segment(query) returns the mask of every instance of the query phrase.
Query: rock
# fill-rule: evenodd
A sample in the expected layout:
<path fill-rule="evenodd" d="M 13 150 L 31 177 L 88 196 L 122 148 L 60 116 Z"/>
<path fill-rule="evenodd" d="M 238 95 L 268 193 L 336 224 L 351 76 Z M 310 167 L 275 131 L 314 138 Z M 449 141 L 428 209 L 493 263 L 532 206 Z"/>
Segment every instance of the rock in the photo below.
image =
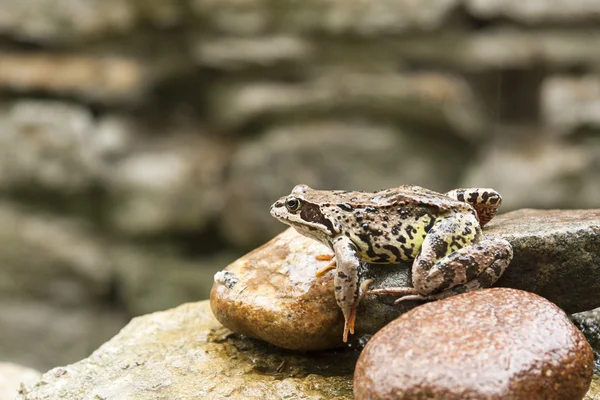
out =
<path fill-rule="evenodd" d="M 385 45 L 386 51 L 406 61 L 416 63 L 425 63 L 444 66 L 472 72 L 493 72 L 499 69 L 516 70 L 522 73 L 535 73 L 541 64 L 547 68 L 560 69 L 579 67 L 595 69 L 600 63 L 600 52 L 588 50 L 598 41 L 600 32 L 596 30 L 551 30 L 521 30 L 506 28 L 490 28 L 478 32 L 456 33 L 418 37 L 399 38 Z M 494 85 L 489 96 L 496 95 L 508 84 L 503 82 L 518 82 L 513 76 L 504 80 L 502 75 L 493 74 Z M 371 45 L 374 55 L 381 51 Z"/>
<path fill-rule="evenodd" d="M 571 318 L 573 322 L 582 332 L 594 350 L 596 374 L 600 377 L 600 308 L 585 312 L 577 313 L 572 315 Z"/>
<path fill-rule="evenodd" d="M 38 0 L 30 1 L 10 0 L 3 3 L 3 12 L 0 18 L 0 32 L 5 35 L 27 40 L 45 43 L 79 41 L 109 34 L 126 32 L 134 26 L 136 14 L 131 2 L 126 0 L 63 0 L 58 4 L 53 0 Z"/>
<path fill-rule="evenodd" d="M 196 59 L 200 65 L 229 70 L 242 70 L 249 67 L 257 67 L 282 66 L 294 64 L 303 64 L 312 58 L 314 50 L 310 42 L 299 37 L 284 35 L 275 36 L 270 35 L 258 38 L 230 37 L 207 40 L 203 38 L 199 41 L 195 51 Z"/>
<path fill-rule="evenodd" d="M 90 191 L 98 185 L 105 171 L 107 159 L 116 151 L 115 145 L 119 143 L 125 144 L 130 133 L 125 123 L 117 118 L 107 117 L 96 120 L 89 109 L 75 104 L 57 101 L 25 100 L 9 105 L 0 104 L 0 191 L 7 192 L 34 193 L 44 191 L 61 194 L 66 199 L 72 199 L 74 194 L 80 195 Z M 86 199 L 90 203 L 94 199 Z"/>
<path fill-rule="evenodd" d="M 200 231 L 209 222 L 212 217 L 220 212 L 222 204 L 222 185 L 224 169 L 228 160 L 228 149 L 217 141 L 183 132 L 173 137 L 151 141 L 141 141 L 131 149 L 129 153 L 113 164 L 105 178 L 110 204 L 109 222 L 114 229 L 132 235 L 155 235 L 171 231 L 189 232 Z"/>
<path fill-rule="evenodd" d="M 325 352 L 314 355 L 283 353 L 256 341 L 241 338 L 221 326 L 212 315 L 207 301 L 183 305 L 175 309 L 136 318 L 116 336 L 93 353 L 90 357 L 72 365 L 55 368 L 44 374 L 38 383 L 25 386 L 17 400 L 55 399 L 59 396 L 64 399 L 80 399 L 83 392 L 87 397 L 140 399 L 157 398 L 197 399 L 248 398 L 298 398 L 352 400 L 352 370 L 357 356 L 357 352 Z"/>
<path fill-rule="evenodd" d="M 205 28 L 222 33 L 245 35 L 253 35 L 272 31 L 295 32 L 338 35 L 345 34 L 371 37 L 376 35 L 400 33 L 413 30 L 420 31 L 436 30 L 461 2 L 454 0 L 446 0 L 434 3 L 429 7 L 423 7 L 412 1 L 394 1 L 384 0 L 375 2 L 318 0 L 300 3 L 290 2 L 280 2 L 276 8 L 267 0 L 244 2 L 234 0 L 218 1 L 194 0 L 192 3 L 193 9 Z"/>
<path fill-rule="evenodd" d="M 599 400 L 600 398 L 600 375 L 596 375 L 593 379 L 589 390 L 584 398 L 584 400 Z"/>
<path fill-rule="evenodd" d="M 530 293 L 506 288 L 495 288 L 458 295 L 441 301 L 429 303 L 410 311 L 388 325 L 371 338 L 357 362 L 354 378 L 355 399 L 408 399 L 419 398 L 470 399 L 582 399 L 588 389 L 593 375 L 593 358 L 591 348 L 580 331 L 571 323 L 565 313 L 549 301 Z"/>
<path fill-rule="evenodd" d="M 572 133 L 578 129 L 589 128 L 596 130 L 600 129 L 600 77 L 593 74 L 579 77 L 557 76 L 551 77 L 545 80 L 542 87 L 541 100 L 541 110 L 545 124 L 554 132 L 564 135 Z"/>
<path fill-rule="evenodd" d="M 21 383 L 26 384 L 32 384 L 39 379 L 40 374 L 41 373 L 33 369 L 10 363 L 0 362 L 0 399 L 4 399 L 8 400 L 13 399 L 17 394 Z"/>
<path fill-rule="evenodd" d="M 298 350 L 314 350 L 330 348 L 340 345 L 343 326 L 343 320 L 333 294 L 333 277 L 330 273 L 322 279 L 315 279 L 315 275 L 322 263 L 315 260 L 316 255 L 330 253 L 329 249 L 313 240 L 297 234 L 295 230 L 289 228 L 273 240 L 231 264 L 223 271 L 216 274 L 211 296 L 211 305 L 214 315 L 223 325 L 236 332 L 263 340 L 284 348 Z"/>
<path fill-rule="evenodd" d="M 443 140 L 433 140 L 426 136 L 419 137 L 393 127 L 372 125 L 356 121 L 343 122 L 319 122 L 282 126 L 269 131 L 257 139 L 244 145 L 233 155 L 229 170 L 226 201 L 219 227 L 224 237 L 239 247 L 249 248 L 263 242 L 282 230 L 283 226 L 268 214 L 268 208 L 278 198 L 289 193 L 296 183 L 305 183 L 316 188 L 349 188 L 364 190 L 375 190 L 412 182 L 420 182 L 423 186 L 440 190 L 449 190 L 457 180 L 468 147 L 458 138 L 450 136 Z"/>
<path fill-rule="evenodd" d="M 317 279 L 314 273 L 324 266 L 324 262 L 315 260 L 315 255 L 332 253 L 326 246 L 302 236 L 290 228 L 270 242 L 236 261 L 216 276 L 211 295 L 211 304 L 215 315 L 223 325 L 237 332 L 264 340 L 281 347 L 300 350 L 322 349 L 341 345 L 342 315 L 334 300 L 332 277 L 333 271 Z M 498 216 L 485 228 L 484 234 L 501 237 L 511 242 L 514 252 L 513 261 L 497 284 L 538 293 L 570 313 L 593 309 L 600 306 L 600 210 L 561 211 L 557 210 L 520 210 Z M 394 306 L 392 296 L 366 296 L 357 310 L 356 334 L 374 333 L 396 317 L 420 303 L 408 301 Z M 410 286 L 409 263 L 394 265 L 369 265 L 363 273 L 363 279 L 374 279 L 373 287 Z"/>
<path fill-rule="evenodd" d="M 47 302 L 32 300 L 12 300 L 3 296 L 0 300 L 0 354 L 4 360 L 34 367 L 41 370 L 46 370 L 55 366 L 74 362 L 88 355 L 92 351 L 119 331 L 131 317 L 123 310 L 110 310 L 105 305 L 72 307 L 65 307 Z"/>
<path fill-rule="evenodd" d="M 82 220 L 65 218 L 30 212 L 5 202 L 0 202 L 0 280 L 0 292 L 2 297 L 14 299 L 38 300 L 68 307 L 82 307 L 97 303 L 110 295 L 113 283 L 113 265 L 106 256 L 108 250 L 91 231 L 89 226 Z"/>
<path fill-rule="evenodd" d="M 96 57 L 87 55 L 60 55 L 44 52 L 37 53 L 16 53 L 2 54 L 0 61 L 0 88 L 20 93 L 47 93 L 60 96 L 73 96 L 87 100 L 105 102 L 131 102 L 139 98 L 152 83 L 151 79 L 154 74 L 146 62 L 132 58 L 113 56 Z"/>
<path fill-rule="evenodd" d="M 592 21 L 600 19 L 600 6 L 597 2 L 591 1 L 582 1 L 574 2 L 567 0 L 554 1 L 551 5 L 542 1 L 537 1 L 523 2 L 516 0 L 466 0 L 465 3 L 468 11 L 479 18 L 486 19 L 493 19 L 506 18 L 521 22 L 528 24 L 569 23 L 574 23 L 584 21 Z"/>
<path fill-rule="evenodd" d="M 460 184 L 463 187 L 475 187 L 479 186 L 492 187 L 503 195 L 503 208 L 510 210 L 523 207 L 552 208 L 598 208 L 600 204 L 598 200 L 600 193 L 600 186 L 596 184 L 600 179 L 600 141 L 583 144 L 567 144 L 554 137 L 545 137 L 534 132 L 527 136 L 524 132 L 514 132 L 520 136 L 510 141 L 498 141 L 483 151 L 478 159 L 469 168 Z M 525 175 L 522 171 L 528 171 Z"/>
<path fill-rule="evenodd" d="M 305 82 L 294 83 L 254 82 L 240 85 L 218 86 L 214 94 L 214 117 L 217 123 L 230 129 L 258 122 L 273 121 L 288 121 L 292 116 L 296 119 L 324 116 L 357 116 L 390 119 L 429 128 L 433 126 L 442 131 L 453 131 L 469 138 L 478 137 L 484 125 L 483 116 L 470 88 L 465 81 L 456 76 L 434 73 L 399 74 L 395 73 L 365 73 L 340 70 L 331 73 L 322 73 Z"/>
<path fill-rule="evenodd" d="M 485 235 L 501 237 L 509 241 L 513 248 L 514 254 L 512 262 L 498 282 L 498 286 L 509 287 L 529 291 L 545 297 L 569 313 L 585 311 L 600 307 L 600 209 L 592 210 L 545 210 L 523 209 L 498 216 L 489 223 L 484 231 Z"/>

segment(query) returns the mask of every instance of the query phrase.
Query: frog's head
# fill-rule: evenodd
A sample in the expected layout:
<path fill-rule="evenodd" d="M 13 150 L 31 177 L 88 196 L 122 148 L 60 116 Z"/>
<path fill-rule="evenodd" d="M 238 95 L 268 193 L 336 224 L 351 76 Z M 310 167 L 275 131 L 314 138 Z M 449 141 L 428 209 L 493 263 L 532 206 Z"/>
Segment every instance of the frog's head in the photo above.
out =
<path fill-rule="evenodd" d="M 326 203 L 322 192 L 314 190 L 305 185 L 296 185 L 290 195 L 281 198 L 272 205 L 270 211 L 271 215 L 284 223 L 294 227 L 297 231 L 303 235 L 317 240 L 325 244 L 329 244 L 332 238 L 340 234 L 341 227 L 338 221 L 323 211 L 329 204 Z"/>

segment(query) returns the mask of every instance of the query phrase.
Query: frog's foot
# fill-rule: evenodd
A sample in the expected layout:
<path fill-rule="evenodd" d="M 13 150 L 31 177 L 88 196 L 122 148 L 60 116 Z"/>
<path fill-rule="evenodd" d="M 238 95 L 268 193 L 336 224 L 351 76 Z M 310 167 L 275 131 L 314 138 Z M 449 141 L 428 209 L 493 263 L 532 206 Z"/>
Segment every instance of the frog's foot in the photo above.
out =
<path fill-rule="evenodd" d="M 360 302 L 366 293 L 366 290 L 373 281 L 372 279 L 368 279 L 361 284 L 359 288 L 359 294 L 355 302 L 352 306 L 348 318 L 345 322 L 344 330 L 343 335 L 343 339 L 344 343 L 347 342 L 348 333 L 354 334 L 354 330 L 356 317 L 356 311 Z"/>
<path fill-rule="evenodd" d="M 319 261 L 332 261 L 324 267 L 317 271 L 316 276 L 316 277 L 320 277 L 327 273 L 329 271 L 333 269 L 335 269 L 337 264 L 335 258 L 334 260 L 335 255 L 328 255 L 325 254 L 321 255 L 317 255 L 315 258 Z"/>
<path fill-rule="evenodd" d="M 486 188 L 464 188 L 460 189 L 455 189 L 444 194 L 456 200 L 468 203 L 474 208 L 478 216 L 481 228 L 482 227 L 487 224 L 496 214 L 501 204 L 502 199 L 499 193 L 492 189 Z"/>

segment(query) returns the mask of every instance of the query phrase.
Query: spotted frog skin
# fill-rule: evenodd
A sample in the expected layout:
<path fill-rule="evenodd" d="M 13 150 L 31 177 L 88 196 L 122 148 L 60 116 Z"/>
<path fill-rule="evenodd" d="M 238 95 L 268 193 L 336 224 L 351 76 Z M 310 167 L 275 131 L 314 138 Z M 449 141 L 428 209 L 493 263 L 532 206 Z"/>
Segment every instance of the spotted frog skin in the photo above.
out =
<path fill-rule="evenodd" d="M 334 281 L 336 300 L 343 312 L 345 320 L 343 340 L 347 340 L 348 332 L 353 333 L 356 308 L 363 294 L 390 294 L 400 297 L 397 301 L 410 300 L 436 300 L 455 294 L 491 286 L 501 275 L 512 259 L 512 248 L 505 239 L 482 239 L 481 227 L 492 219 L 501 203 L 501 196 L 492 189 L 458 189 L 442 194 L 416 186 L 409 185 L 373 192 L 330 190 L 314 190 L 305 185 L 297 185 L 290 195 L 281 198 L 272 205 L 271 214 L 282 222 L 294 227 L 299 233 L 319 241 L 334 250 L 335 261 L 319 272 L 318 276 L 335 267 Z M 398 287 L 367 290 L 368 281 L 359 286 L 358 270 L 361 262 L 374 263 L 396 263 L 400 261 L 412 261 L 412 287 Z M 329 260 L 334 256 L 319 256 L 319 260 Z"/>

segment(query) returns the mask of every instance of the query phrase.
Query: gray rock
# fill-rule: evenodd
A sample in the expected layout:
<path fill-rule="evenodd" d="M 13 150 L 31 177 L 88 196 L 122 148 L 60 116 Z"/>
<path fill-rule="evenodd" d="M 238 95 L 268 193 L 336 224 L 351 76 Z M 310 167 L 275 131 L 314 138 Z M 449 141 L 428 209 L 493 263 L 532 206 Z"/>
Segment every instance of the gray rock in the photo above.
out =
<path fill-rule="evenodd" d="M 572 23 L 584 21 L 592 21 L 600 19 L 600 5 L 594 1 L 576 1 L 562 0 L 554 1 L 550 4 L 544 1 L 537 0 L 524 2 L 517 0 L 466 0 L 465 3 L 468 11 L 479 18 L 491 19 L 492 18 L 507 18 L 522 22 L 529 24 L 540 24 L 556 22 L 567 23 Z"/>
<path fill-rule="evenodd" d="M 0 108 L 0 191 L 25 193 L 50 192 L 61 195 L 66 199 L 88 192 L 101 182 L 108 166 L 108 161 L 115 153 L 122 152 L 128 144 L 131 133 L 126 122 L 120 118 L 110 116 L 96 120 L 87 108 L 73 103 L 50 101 L 24 100 Z"/>
<path fill-rule="evenodd" d="M 566 314 L 552 303 L 534 294 L 513 289 L 495 288 L 463 294 L 421 306 L 401 316 L 373 336 L 363 351 L 357 363 L 354 378 L 355 399 L 419 399 L 423 398 L 464 399 L 582 399 L 589 388 L 593 373 L 592 351 L 584 336 L 569 320 Z"/>
<path fill-rule="evenodd" d="M 541 110 L 544 124 L 557 134 L 566 135 L 583 128 L 600 130 L 600 78 L 596 75 L 587 75 L 579 77 L 557 76 L 550 77 L 543 82 L 541 97 Z"/>
<path fill-rule="evenodd" d="M 268 36 L 259 37 L 230 37 L 211 39 L 201 38 L 195 50 L 196 59 L 199 64 L 211 67 L 235 71 L 250 67 L 264 67 L 283 66 L 297 64 L 303 64 L 312 59 L 314 51 L 313 45 L 307 40 L 299 37 L 288 35 Z"/>
<path fill-rule="evenodd" d="M 84 38 L 89 39 L 103 35 L 126 32 L 132 28 L 135 22 L 135 11 L 130 1 L 122 0 L 62 0 L 58 2 L 54 0 L 38 0 L 30 1 L 8 0 L 3 2 L 3 12 L 0 16 L 0 32 L 10 36 L 44 43 L 61 42 L 73 42 Z"/>
<path fill-rule="evenodd" d="M 600 308 L 589 311 L 578 313 L 571 315 L 571 319 L 574 323 L 582 332 L 594 350 L 595 360 L 595 372 L 600 378 Z M 598 392 L 599 396 L 600 392 Z"/>
<path fill-rule="evenodd" d="M 0 292 L 2 297 L 16 299 L 35 299 L 65 306 L 84 306 L 97 303 L 108 296 L 112 289 L 113 265 L 106 257 L 107 249 L 84 221 L 49 216 L 44 214 L 28 212 L 4 202 L 0 204 L 0 282 Z"/>
<path fill-rule="evenodd" d="M 251 398 L 264 399 L 273 398 L 352 399 L 352 370 L 357 354 L 353 352 L 324 352 L 317 355 L 282 353 L 259 342 L 241 338 L 221 326 L 212 315 L 207 301 L 183 305 L 175 309 L 136 318 L 116 336 L 93 353 L 90 357 L 72 365 L 56 368 L 44 374 L 38 383 L 25 386 L 17 400 L 55 399 L 60 395 L 64 399 L 98 398 L 157 399 L 194 399 Z"/>
<path fill-rule="evenodd" d="M 367 73 L 339 70 L 332 73 L 322 73 L 305 82 L 294 83 L 253 82 L 240 85 L 216 87 L 214 97 L 214 117 L 219 124 L 232 128 L 258 122 L 288 120 L 292 117 L 297 120 L 318 116 L 350 115 L 354 116 L 384 118 L 427 127 L 435 127 L 442 131 L 450 130 L 469 138 L 478 137 L 484 123 L 479 107 L 469 86 L 461 79 L 455 76 L 435 73 L 417 73 L 409 74 L 387 73 Z"/>
<path fill-rule="evenodd" d="M 116 230 L 132 235 L 153 235 L 171 231 L 200 231 L 213 217 L 221 211 L 223 174 L 229 152 L 220 142 L 178 131 L 172 137 L 150 141 L 139 140 L 129 152 L 111 166 L 104 178 L 109 196 L 110 206 L 109 224 Z"/>
<path fill-rule="evenodd" d="M 226 326 L 235 331 L 268 341 L 281 347 L 306 350 L 340 346 L 343 321 L 341 312 L 334 299 L 332 271 L 319 278 L 314 275 L 326 262 L 316 260 L 315 255 L 332 253 L 328 248 L 297 233 L 290 228 L 270 242 L 228 266 L 223 274 L 218 275 L 211 294 L 211 302 L 215 315 Z M 514 254 L 513 260 L 496 285 L 525 290 L 540 294 L 570 313 L 588 310 L 600 307 L 600 210 L 549 211 L 537 210 L 521 210 L 497 216 L 484 230 L 484 235 L 499 236 L 512 243 Z M 371 296 L 364 297 L 357 311 L 356 334 L 372 334 L 403 313 L 420 303 L 407 301 L 395 306 L 393 296 Z M 409 263 L 393 265 L 368 265 L 363 274 L 362 279 L 374 279 L 373 288 L 400 286 L 410 286 Z"/>
<path fill-rule="evenodd" d="M 503 207 L 509 210 L 525 207 L 554 208 L 600 208 L 600 187 L 597 183 L 600 179 L 600 141 L 590 141 L 589 143 L 569 144 L 562 142 L 556 137 L 546 137 L 529 132 L 514 132 L 518 136 L 512 140 L 497 140 L 484 150 L 466 173 L 460 185 L 464 187 L 492 187 L 502 194 L 504 200 Z"/>
<path fill-rule="evenodd" d="M 12 400 L 17 394 L 21 384 L 33 384 L 40 378 L 41 373 L 33 369 L 15 364 L 4 362 L 0 362 L 0 399 Z"/>
<path fill-rule="evenodd" d="M 43 101 L 22 101 L 0 111 L 0 188 L 4 189 L 26 185 L 36 184 L 44 188 L 72 191 L 80 190 L 91 185 L 94 179 L 94 158 L 86 144 L 90 141 L 93 133 L 94 123 L 91 113 L 83 107 L 66 103 Z"/>
<path fill-rule="evenodd" d="M 419 137 L 389 126 L 376 126 L 357 121 L 326 122 L 291 125 L 273 129 L 257 139 L 242 146 L 233 156 L 229 171 L 228 193 L 221 222 L 221 232 L 233 243 L 246 248 L 257 245 L 282 230 L 283 226 L 270 216 L 266 211 L 277 198 L 290 192 L 294 185 L 302 182 L 316 188 L 351 188 L 359 190 L 373 190 L 418 182 L 424 186 L 443 190 L 450 189 L 457 180 L 466 153 L 461 141 L 450 135 L 444 140 L 430 140 L 426 135 Z"/>
<path fill-rule="evenodd" d="M 553 69 L 579 67 L 596 68 L 600 63 L 600 53 L 595 46 L 599 39 L 600 32 L 596 30 L 521 30 L 506 28 L 485 29 L 477 33 L 450 33 L 439 35 L 400 38 L 384 45 L 387 52 L 407 61 L 437 64 L 474 72 L 489 72 L 501 69 L 517 69 L 523 72 L 533 72 L 540 64 Z M 495 82 L 500 85 L 509 85 L 513 78 Z M 499 88 L 494 86 L 491 93 L 498 95 Z M 378 47 L 373 47 L 373 54 L 378 53 Z M 503 79 L 495 75 L 496 80 Z"/>
<path fill-rule="evenodd" d="M 192 4 L 194 11 L 207 28 L 224 33 L 253 35 L 274 30 L 293 32 L 339 34 L 351 34 L 369 36 L 381 34 L 399 33 L 414 30 L 420 31 L 437 29 L 460 3 L 455 0 L 446 0 L 433 3 L 428 7 L 423 7 L 417 2 L 407 0 L 399 1 L 382 0 L 376 2 L 317 0 L 298 3 L 288 1 L 280 2 L 276 8 L 267 0 L 260 0 L 248 2 L 193 0 Z"/>

